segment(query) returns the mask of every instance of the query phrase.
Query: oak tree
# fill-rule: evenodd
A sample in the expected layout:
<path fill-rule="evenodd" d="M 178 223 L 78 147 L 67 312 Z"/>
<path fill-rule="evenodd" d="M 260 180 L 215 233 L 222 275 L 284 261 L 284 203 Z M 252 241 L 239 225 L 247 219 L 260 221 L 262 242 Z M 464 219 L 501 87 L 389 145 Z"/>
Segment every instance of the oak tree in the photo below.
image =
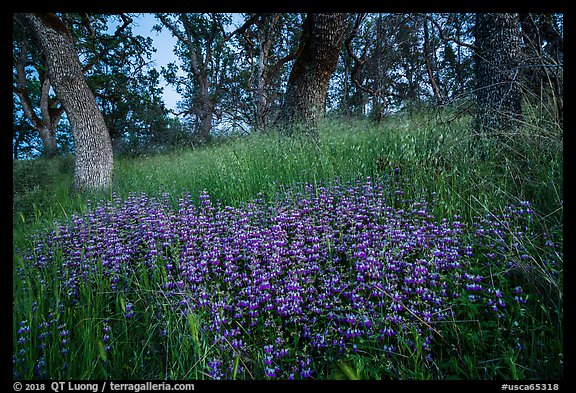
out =
<path fill-rule="evenodd" d="M 482 135 L 494 135 L 513 130 L 518 126 L 522 114 L 521 109 L 521 95 L 519 79 L 520 73 L 520 27 L 518 13 L 479 13 L 476 17 L 475 35 L 476 57 L 476 111 L 477 132 Z"/>
<path fill-rule="evenodd" d="M 111 185 L 113 166 L 113 157 L 111 139 L 103 117 L 96 103 L 94 95 L 86 83 L 70 31 L 58 16 L 54 14 L 42 14 L 24 13 L 19 15 L 30 29 L 44 54 L 46 61 L 48 77 L 65 110 L 73 132 L 75 157 L 74 178 L 74 189 L 79 190 L 94 190 L 107 188 Z"/>
<path fill-rule="evenodd" d="M 292 68 L 288 81 L 281 114 L 281 122 L 287 125 L 287 134 L 293 131 L 292 123 L 303 123 L 313 126 L 324 115 L 325 109 L 328 84 L 333 73 L 336 68 L 342 44 L 343 35 L 346 25 L 346 14 L 338 13 L 309 13 L 305 19 L 297 56 Z"/>
<path fill-rule="evenodd" d="M 45 69 L 45 65 L 42 58 L 28 36 L 20 21 L 15 20 L 13 34 L 13 90 L 18 99 L 18 103 L 23 115 L 38 134 L 42 142 L 42 156 L 51 158 L 59 154 L 56 137 L 56 129 L 62 117 L 64 109 L 58 99 L 51 92 L 51 84 Z M 37 74 L 37 79 L 32 79 L 27 76 L 32 73 Z M 23 138 L 23 134 L 18 137 Z"/>

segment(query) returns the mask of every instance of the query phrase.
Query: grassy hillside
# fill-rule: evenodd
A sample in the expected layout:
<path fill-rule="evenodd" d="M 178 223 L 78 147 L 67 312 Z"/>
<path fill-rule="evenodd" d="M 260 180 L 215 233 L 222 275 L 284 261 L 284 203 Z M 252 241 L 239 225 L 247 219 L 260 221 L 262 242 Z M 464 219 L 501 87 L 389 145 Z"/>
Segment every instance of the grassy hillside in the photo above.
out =
<path fill-rule="evenodd" d="M 112 192 L 124 197 L 131 192 L 145 192 L 154 196 L 165 192 L 176 195 L 183 192 L 196 193 L 206 190 L 223 203 L 234 205 L 263 193 L 273 193 L 285 185 L 331 179 L 354 180 L 368 176 L 379 177 L 400 171 L 415 192 L 430 188 L 441 195 L 448 213 L 495 207 L 514 199 L 527 199 L 535 203 L 547 214 L 555 210 L 562 198 L 562 134 L 541 126 L 531 127 L 517 135 L 509 135 L 494 146 L 489 157 L 481 159 L 478 147 L 470 132 L 471 118 L 444 111 L 394 116 L 376 125 L 367 121 L 328 120 L 320 126 L 320 140 L 318 145 L 296 139 L 282 139 L 274 133 L 221 141 L 212 146 L 194 150 L 184 149 L 160 155 L 116 159 Z M 13 166 L 15 223 L 64 217 L 69 213 L 81 211 L 85 206 L 86 197 L 71 195 L 73 157 L 48 160 L 16 161 Z M 110 197 L 98 195 L 94 199 Z"/>
<path fill-rule="evenodd" d="M 93 378 L 303 378 L 432 379 L 559 378 L 562 374 L 562 304 L 563 179 L 562 134 L 549 125 L 533 121 L 516 134 L 499 136 L 486 147 L 470 133 L 471 118 L 448 111 L 429 111 L 390 117 L 377 125 L 369 122 L 329 119 L 320 125 L 320 141 L 281 138 L 274 132 L 220 141 L 209 147 L 131 158 L 118 158 L 115 163 L 113 189 L 105 195 L 72 195 L 72 158 L 14 162 L 14 341 L 16 377 Z M 236 234 L 244 233 L 244 225 L 255 225 L 247 235 L 282 227 L 289 235 L 299 221 L 275 221 L 290 211 L 309 217 L 312 230 L 328 236 L 314 247 L 313 256 L 324 263 L 310 269 L 329 269 L 318 279 L 337 276 L 358 284 L 364 258 L 358 248 L 368 240 L 357 236 L 390 237 L 385 246 L 372 239 L 375 254 L 392 246 L 390 253 L 374 257 L 381 263 L 391 257 L 414 263 L 444 258 L 429 253 L 453 237 L 459 239 L 457 249 L 447 248 L 462 260 L 466 274 L 433 264 L 456 297 L 442 300 L 455 313 L 438 319 L 441 311 L 428 311 L 418 302 L 402 316 L 411 323 L 398 323 L 402 330 L 384 337 L 385 351 L 368 324 L 356 339 L 333 322 L 332 317 L 303 315 L 317 322 L 294 324 L 280 310 L 269 310 L 254 322 L 250 313 L 243 316 L 254 323 L 255 332 L 245 337 L 247 326 L 216 321 L 233 308 L 240 314 L 243 306 L 220 304 L 221 309 L 187 309 L 173 302 L 183 259 L 184 218 L 194 221 L 206 216 L 211 241 L 197 244 L 199 250 L 214 241 L 227 251 L 232 238 L 222 235 L 225 228 L 238 226 Z M 134 244 L 126 261 L 135 270 L 123 271 L 119 282 L 107 275 L 103 256 L 87 271 L 82 266 L 89 250 L 79 251 L 78 261 L 68 265 L 76 248 L 91 244 L 98 249 L 98 230 L 80 231 L 86 221 L 119 238 L 118 249 Z M 417 251 L 408 258 L 406 242 L 378 229 L 388 220 L 392 216 L 406 235 L 421 225 L 430 227 Z M 345 312 L 348 302 L 359 296 L 377 296 L 367 290 L 349 293 L 343 288 L 342 326 L 373 313 L 353 309 Z M 242 297 L 246 289 L 235 287 L 217 269 L 209 272 L 215 284 L 203 290 Z M 157 213 L 162 235 L 154 225 L 148 229 L 165 248 L 156 249 L 151 243 L 139 243 L 137 232 Z M 321 207 L 326 197 L 336 206 L 349 203 L 357 217 L 340 212 L 337 219 Z M 304 250 L 308 240 L 297 237 L 303 228 L 288 237 L 289 248 Z M 311 335 L 325 335 L 339 342 L 322 351 Z M 290 273 L 273 276 L 277 286 L 289 285 Z M 68 230 L 84 242 L 68 244 L 62 239 Z M 126 212 L 141 224 L 121 227 Z M 482 294 L 471 293 L 476 277 L 482 277 Z M 54 228 L 58 241 L 48 246 L 44 239 Z M 252 241 L 271 242 L 277 236 L 271 233 Z M 365 217 L 367 227 L 354 228 L 358 217 Z M 233 331 L 231 337 L 214 328 L 214 324 Z M 412 302 L 413 292 L 406 292 L 403 302 Z M 487 304 L 498 311 L 496 317 L 485 310 Z M 388 319 L 382 319 L 383 329 L 393 329 Z M 374 275 L 361 280 L 378 285 Z M 385 287 L 379 295 L 385 299 L 391 294 Z M 246 253 L 247 245 L 229 252 Z M 319 291 L 318 280 L 310 291 Z"/>

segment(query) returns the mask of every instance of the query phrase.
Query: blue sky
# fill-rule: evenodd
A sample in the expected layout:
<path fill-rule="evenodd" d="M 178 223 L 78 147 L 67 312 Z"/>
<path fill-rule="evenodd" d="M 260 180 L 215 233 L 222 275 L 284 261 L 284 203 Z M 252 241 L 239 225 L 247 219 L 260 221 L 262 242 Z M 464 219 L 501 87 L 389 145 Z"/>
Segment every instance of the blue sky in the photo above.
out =
<path fill-rule="evenodd" d="M 159 33 L 152 28 L 160 22 L 152 14 L 148 14 L 143 14 L 140 18 L 135 18 L 132 28 L 134 34 L 138 35 L 147 36 L 153 39 L 153 45 L 156 49 L 156 52 L 152 54 L 152 58 L 159 71 L 161 67 L 166 65 L 171 62 L 175 62 L 180 63 L 173 51 L 177 39 L 165 28 Z M 166 84 L 163 78 L 161 78 L 161 84 L 164 90 L 164 101 L 167 108 L 172 109 L 176 109 L 176 104 L 182 98 L 172 87 Z"/>
<path fill-rule="evenodd" d="M 171 62 L 180 63 L 173 50 L 176 43 L 176 37 L 175 39 L 166 27 L 159 33 L 153 29 L 153 26 L 160 23 L 151 12 L 135 18 L 132 26 L 132 30 L 134 34 L 152 38 L 154 47 L 156 48 L 156 52 L 151 55 L 159 71 L 164 66 Z M 176 110 L 177 103 L 182 97 L 177 93 L 172 86 L 167 85 L 161 76 L 161 85 L 164 91 L 164 101 L 167 108 Z M 240 25 L 240 14 L 235 14 L 233 18 L 233 25 Z"/>

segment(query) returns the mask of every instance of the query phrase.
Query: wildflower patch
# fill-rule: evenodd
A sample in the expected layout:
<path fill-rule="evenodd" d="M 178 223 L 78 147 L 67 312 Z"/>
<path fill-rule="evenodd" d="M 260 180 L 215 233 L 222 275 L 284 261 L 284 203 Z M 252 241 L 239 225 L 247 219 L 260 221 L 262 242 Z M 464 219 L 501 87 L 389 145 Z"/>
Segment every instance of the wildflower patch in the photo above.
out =
<path fill-rule="evenodd" d="M 114 340 L 115 323 L 137 323 L 145 315 L 153 315 L 159 343 L 171 334 L 167 314 L 184 320 L 193 346 L 206 348 L 201 358 L 205 377 L 218 379 L 259 377 L 286 379 L 317 378 L 319 371 L 318 362 L 336 362 L 346 354 L 367 351 L 392 355 L 409 349 L 426 359 L 434 358 L 433 345 L 441 342 L 443 323 L 461 317 L 474 305 L 484 317 L 498 319 L 506 307 L 524 305 L 527 296 L 521 284 L 510 290 L 498 286 L 499 281 L 485 275 L 485 264 L 506 268 L 507 254 L 529 255 L 512 237 L 525 235 L 531 212 L 527 201 L 506 211 L 507 217 L 485 217 L 468 226 L 458 217 L 438 220 L 432 213 L 431 201 L 398 201 L 398 194 L 369 178 L 362 182 L 313 186 L 309 184 L 286 191 L 274 201 L 254 200 L 239 208 L 220 205 L 203 192 L 199 199 L 184 194 L 175 207 L 166 198 L 153 198 L 140 194 L 91 206 L 85 215 L 76 215 L 51 233 L 37 233 L 32 248 L 22 253 L 25 265 L 34 269 L 19 269 L 20 279 L 28 280 L 32 270 L 40 278 L 53 271 L 58 280 L 45 288 L 47 299 L 51 290 L 65 294 L 58 303 L 21 320 L 14 355 L 14 375 L 25 375 L 31 363 L 26 351 L 34 353 L 37 377 L 46 377 L 46 345 L 57 347 L 63 357 L 74 355 L 74 325 L 61 322 L 63 311 L 83 307 L 84 291 L 105 285 L 101 295 L 116 300 L 118 312 L 99 322 L 98 334 L 102 362 L 120 344 Z M 53 324 L 55 339 L 48 339 Z M 31 342 L 42 347 L 31 350 Z"/>

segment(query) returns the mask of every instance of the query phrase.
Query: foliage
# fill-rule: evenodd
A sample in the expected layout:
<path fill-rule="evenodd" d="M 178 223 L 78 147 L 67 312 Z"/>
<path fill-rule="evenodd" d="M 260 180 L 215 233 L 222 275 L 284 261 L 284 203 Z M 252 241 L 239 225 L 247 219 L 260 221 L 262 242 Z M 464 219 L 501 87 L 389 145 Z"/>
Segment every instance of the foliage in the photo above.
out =
<path fill-rule="evenodd" d="M 460 43 L 471 41 L 471 29 L 470 14 L 378 14 L 357 14 L 350 18 L 350 25 L 346 47 L 341 56 L 341 67 L 336 77 L 344 82 L 333 85 L 334 101 L 338 101 L 337 108 L 347 114 L 366 114 L 376 120 L 385 114 L 416 103 L 431 102 L 434 95 L 429 79 L 424 48 L 428 46 L 430 54 L 429 67 L 439 91 L 441 104 L 462 98 L 462 94 L 469 94 L 469 88 L 473 79 L 471 63 L 474 54 Z M 423 24 L 433 22 L 426 37 L 423 33 Z M 459 43 L 446 39 L 444 37 L 454 37 Z"/>
<path fill-rule="evenodd" d="M 42 201 L 41 208 L 15 211 L 14 298 L 14 377 L 95 378 L 256 378 L 469 379 L 560 378 L 562 374 L 563 266 L 561 140 L 550 130 L 528 130 L 533 138 L 522 137 L 525 169 L 514 173 L 496 150 L 489 160 L 476 157 L 467 128 L 471 121 L 457 112 L 430 110 L 418 114 L 392 116 L 381 125 L 333 119 L 322 124 L 318 146 L 294 139 L 277 138 L 273 133 L 227 140 L 207 148 L 119 160 L 113 195 L 95 195 L 91 203 L 58 190 L 64 179 L 71 179 L 70 166 L 53 171 L 54 184 L 28 166 L 16 177 L 18 197 L 27 196 L 29 205 Z M 336 288 L 329 306 L 320 294 Z M 25 185 L 23 173 L 31 174 Z"/>
<path fill-rule="evenodd" d="M 141 15 L 123 14 L 61 14 L 76 40 L 86 77 L 96 96 L 115 144 L 115 153 L 133 155 L 180 146 L 197 145 L 199 128 L 210 130 L 208 139 L 235 132 L 267 131 L 275 123 L 286 86 L 291 62 L 295 57 L 305 15 L 294 13 L 268 14 L 216 14 L 167 15 L 177 34 L 189 35 L 190 49 L 180 40 L 175 49 L 182 65 L 170 64 L 158 73 L 150 62 L 152 52 L 151 39 L 133 34 L 132 24 Z M 351 117 L 369 117 L 378 121 L 402 108 L 417 108 L 422 105 L 455 104 L 470 100 L 474 93 L 474 15 L 467 13 L 406 14 L 401 12 L 351 15 L 345 37 L 349 39 L 350 51 L 343 45 L 338 68 L 331 79 L 326 103 L 328 111 Z M 522 33 L 522 59 L 518 81 L 532 107 L 546 102 L 547 110 L 562 124 L 563 100 L 563 20 L 561 14 L 520 13 L 519 27 Z M 37 156 L 42 149 L 37 133 L 30 125 L 15 93 L 13 148 L 18 159 Z M 45 68 L 41 56 L 28 39 L 27 88 L 32 101 L 37 104 Z M 178 112 L 180 117 L 171 117 L 161 100 L 163 79 L 183 95 Z M 61 155 L 71 151 L 68 127 L 57 130 Z M 22 48 L 21 38 L 27 38 L 19 24 L 14 22 L 14 54 L 16 59 Z M 190 47 L 196 54 L 198 66 L 194 77 Z M 438 89 L 439 103 L 431 85 L 431 75 Z M 352 32 L 357 16 L 361 22 L 354 36 Z M 428 27 L 427 41 L 423 32 L 425 22 Z M 57 97 L 50 93 L 54 106 L 58 103 Z M 185 19 L 188 23 L 188 34 L 183 24 Z M 163 22 L 156 29 L 168 28 Z M 427 57 L 422 55 L 427 42 Z M 40 115 L 39 105 L 34 110 Z"/>
<path fill-rule="evenodd" d="M 346 355 L 361 352 L 390 359 L 409 355 L 430 373 L 426 364 L 434 361 L 434 346 L 441 342 L 444 322 L 472 319 L 487 327 L 508 315 L 520 314 L 528 296 L 511 274 L 517 268 L 509 259 L 517 255 L 533 268 L 538 264 L 554 281 L 560 269 L 556 243 L 549 239 L 532 256 L 521 238 L 532 235 L 529 227 L 533 213 L 528 202 L 505 209 L 504 215 L 475 220 L 474 228 L 467 228 L 458 218 L 439 220 L 432 215 L 427 201 L 403 201 L 401 189 L 369 180 L 354 184 L 304 185 L 301 192 L 290 189 L 271 204 L 256 200 L 239 209 L 217 205 L 206 192 L 200 195 L 200 206 L 184 195 L 174 211 L 163 201 L 137 195 L 90 207 L 84 216 L 72 216 L 69 224 L 59 225 L 51 234 L 38 234 L 31 245 L 33 253 L 23 253 L 19 277 L 22 282 L 47 281 L 53 275 L 63 278 L 37 296 L 33 287 L 22 289 L 44 314 L 32 309 L 19 323 L 15 373 L 30 377 L 68 377 L 64 363 L 75 363 L 77 359 L 65 357 L 40 364 L 56 352 L 78 354 L 77 323 L 72 315 L 92 302 L 105 311 L 119 301 L 121 310 L 100 314 L 103 322 L 101 342 L 105 350 L 99 357 L 110 364 L 112 374 L 123 340 L 135 341 L 121 332 L 127 324 L 164 337 L 178 333 L 168 329 L 167 322 L 187 317 L 194 346 L 203 347 L 198 370 L 192 371 L 213 378 L 317 378 L 322 369 Z M 148 337 L 147 352 L 169 352 L 162 340 L 153 341 Z M 35 369 L 19 368 L 18 364 L 35 363 Z M 147 370 L 152 358 L 138 359 Z M 521 336 L 511 336 L 519 346 L 523 345 Z M 55 332 L 49 325 L 71 328 Z M 32 363 L 27 351 L 38 360 Z M 56 342 L 48 336 L 58 334 Z"/>
<path fill-rule="evenodd" d="M 170 146 L 173 128 L 169 125 L 168 113 L 161 99 L 162 90 L 159 86 L 159 72 L 146 66 L 152 51 L 151 38 L 134 35 L 131 28 L 132 18 L 128 15 L 113 15 L 91 14 L 89 21 L 84 14 L 63 14 L 62 18 L 75 38 L 76 47 L 85 73 L 85 77 L 103 114 L 117 153 L 134 152 L 134 150 L 146 150 L 167 140 L 166 144 Z M 25 91 L 33 106 L 34 112 L 46 122 L 52 121 L 41 111 L 40 87 L 45 79 L 46 69 L 42 55 L 31 42 L 27 33 L 20 24 L 15 22 L 14 47 L 15 58 L 22 50 L 23 45 L 27 44 L 26 73 Z M 36 131 L 30 136 L 31 130 L 28 124 L 32 121 L 23 115 L 20 100 L 15 98 L 14 117 L 20 120 L 14 122 L 14 150 L 19 150 L 18 158 L 29 158 L 35 156 L 36 152 L 25 153 L 35 146 L 37 151 L 44 151 Z M 61 155 L 74 150 L 71 144 L 71 132 L 66 120 L 55 125 L 58 143 Z M 51 91 L 50 96 L 50 110 L 54 111 L 59 100 Z M 17 86 L 15 74 L 15 91 L 24 89 Z M 18 66 L 14 63 L 14 75 Z"/>

